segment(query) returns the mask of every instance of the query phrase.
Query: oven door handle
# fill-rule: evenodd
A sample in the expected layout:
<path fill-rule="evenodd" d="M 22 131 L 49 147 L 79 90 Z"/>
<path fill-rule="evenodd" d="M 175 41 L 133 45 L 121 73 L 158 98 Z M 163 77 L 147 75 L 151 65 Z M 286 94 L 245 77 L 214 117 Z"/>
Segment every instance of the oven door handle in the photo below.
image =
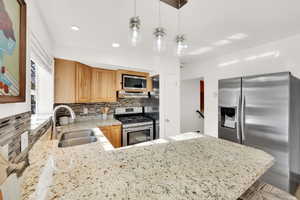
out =
<path fill-rule="evenodd" d="M 124 128 L 124 131 L 127 132 L 138 131 L 150 129 L 152 130 L 153 129 L 153 125 L 148 126 L 147 124 L 147 126 L 143 126 L 133 127 Z"/>

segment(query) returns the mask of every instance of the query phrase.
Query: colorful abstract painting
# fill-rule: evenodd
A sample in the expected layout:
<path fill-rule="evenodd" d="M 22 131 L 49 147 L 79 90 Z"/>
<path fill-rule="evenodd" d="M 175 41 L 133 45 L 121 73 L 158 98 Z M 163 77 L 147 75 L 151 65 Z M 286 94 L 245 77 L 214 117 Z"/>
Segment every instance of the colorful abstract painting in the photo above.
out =
<path fill-rule="evenodd" d="M 24 82 L 21 73 L 25 73 L 22 69 L 23 65 L 25 64 L 23 52 L 21 52 L 26 50 L 26 44 L 24 45 L 24 32 L 22 23 L 26 22 L 26 19 L 21 18 L 25 15 L 22 12 L 22 5 L 26 5 L 23 0 L 0 0 L 0 100 L 2 96 L 9 97 L 19 97 L 23 93 L 21 90 L 23 86 Z M 24 50 L 20 48 L 25 48 Z"/>

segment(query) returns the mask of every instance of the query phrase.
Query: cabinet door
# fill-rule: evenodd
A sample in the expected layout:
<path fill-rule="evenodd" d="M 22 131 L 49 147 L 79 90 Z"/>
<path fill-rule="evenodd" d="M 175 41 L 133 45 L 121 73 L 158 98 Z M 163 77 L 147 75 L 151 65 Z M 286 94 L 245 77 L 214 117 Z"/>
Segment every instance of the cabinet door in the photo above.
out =
<path fill-rule="evenodd" d="M 90 102 L 91 90 L 91 68 L 87 66 L 80 63 L 78 63 L 76 67 L 76 102 L 79 103 L 86 103 Z"/>
<path fill-rule="evenodd" d="M 113 126 L 111 127 L 111 131 L 112 143 L 115 148 L 118 148 L 122 146 L 121 143 L 121 126 L 119 125 L 115 126 Z"/>
<path fill-rule="evenodd" d="M 94 69 L 93 68 L 92 75 L 92 86 L 91 101 L 94 102 L 115 102 L 116 100 L 116 76 L 115 71 L 110 70 Z"/>
<path fill-rule="evenodd" d="M 110 143 L 112 143 L 111 140 L 112 140 L 111 133 L 111 128 L 109 127 L 100 127 L 101 132 L 103 133 L 105 137 L 109 140 Z"/>
<path fill-rule="evenodd" d="M 100 129 L 104 135 L 115 148 L 118 148 L 122 146 L 121 143 L 121 126 L 119 125 L 115 126 L 112 126 L 100 127 Z"/>
<path fill-rule="evenodd" d="M 75 85 L 76 73 L 76 62 L 67 60 L 59 59 L 55 59 L 55 103 L 75 103 L 76 97 L 75 93 L 76 93 Z"/>
<path fill-rule="evenodd" d="M 153 88 L 152 79 L 153 78 L 149 77 L 147 79 L 147 88 L 148 92 L 154 91 L 153 90 Z"/>

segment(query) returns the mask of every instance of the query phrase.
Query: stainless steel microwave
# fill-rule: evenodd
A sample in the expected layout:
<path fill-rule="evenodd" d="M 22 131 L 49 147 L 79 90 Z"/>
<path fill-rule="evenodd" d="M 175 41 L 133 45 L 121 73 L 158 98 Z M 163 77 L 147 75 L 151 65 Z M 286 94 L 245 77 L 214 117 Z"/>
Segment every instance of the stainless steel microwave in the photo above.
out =
<path fill-rule="evenodd" d="M 147 88 L 147 79 L 144 77 L 128 75 L 123 75 L 123 89 L 126 90 L 142 90 Z"/>

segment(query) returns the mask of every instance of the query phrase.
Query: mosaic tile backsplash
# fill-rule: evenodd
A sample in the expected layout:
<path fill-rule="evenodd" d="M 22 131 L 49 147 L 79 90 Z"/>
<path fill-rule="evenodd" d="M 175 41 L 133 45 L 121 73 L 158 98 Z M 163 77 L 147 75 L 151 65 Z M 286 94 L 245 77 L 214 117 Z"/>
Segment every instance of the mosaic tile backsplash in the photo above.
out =
<path fill-rule="evenodd" d="M 116 108 L 121 107 L 132 107 L 153 106 L 159 106 L 159 99 L 149 98 L 147 99 L 118 99 L 118 101 L 113 103 L 90 103 L 70 104 L 63 104 L 70 106 L 73 110 L 75 112 L 76 116 L 96 116 L 100 114 L 100 109 L 103 107 L 109 107 L 110 109 L 108 113 L 113 114 Z M 57 114 L 57 118 L 58 117 L 66 115 L 70 115 L 66 109 L 60 109 Z M 88 109 L 88 114 L 84 114 L 84 108 Z M 54 106 L 63 105 L 61 104 L 55 104 Z"/>
<path fill-rule="evenodd" d="M 46 132 L 51 125 L 51 120 L 43 126 L 36 130 L 30 130 L 31 124 L 31 112 L 26 112 L 19 114 L 1 119 L 0 120 L 0 146 L 4 146 L 8 145 L 8 159 L 13 163 L 17 163 L 21 161 L 26 160 L 28 150 L 32 147 L 37 140 Z M 27 151 L 25 148 L 24 152 L 21 152 L 21 135 L 27 131 L 28 137 L 28 144 Z"/>

